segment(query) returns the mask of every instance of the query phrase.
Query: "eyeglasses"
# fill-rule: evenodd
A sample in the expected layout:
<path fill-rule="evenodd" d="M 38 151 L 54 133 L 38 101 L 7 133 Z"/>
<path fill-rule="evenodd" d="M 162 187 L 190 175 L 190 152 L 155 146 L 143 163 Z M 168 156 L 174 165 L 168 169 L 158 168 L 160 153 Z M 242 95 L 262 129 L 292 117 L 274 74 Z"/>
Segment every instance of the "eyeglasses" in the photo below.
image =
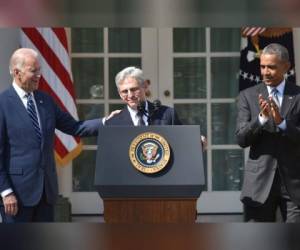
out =
<path fill-rule="evenodd" d="M 134 94 L 140 91 L 140 87 L 132 87 L 134 88 L 125 89 L 118 92 L 124 97 L 128 96 L 130 92 L 131 93 Z"/>
<path fill-rule="evenodd" d="M 33 75 L 39 77 L 41 76 L 41 70 L 39 69 L 37 70 L 31 70 L 27 71 L 29 72 Z"/>
<path fill-rule="evenodd" d="M 41 77 L 41 70 L 40 69 L 32 70 L 26 69 L 28 70 L 23 71 L 19 71 L 22 72 L 24 75 L 26 72 L 32 75 L 37 77 Z"/>

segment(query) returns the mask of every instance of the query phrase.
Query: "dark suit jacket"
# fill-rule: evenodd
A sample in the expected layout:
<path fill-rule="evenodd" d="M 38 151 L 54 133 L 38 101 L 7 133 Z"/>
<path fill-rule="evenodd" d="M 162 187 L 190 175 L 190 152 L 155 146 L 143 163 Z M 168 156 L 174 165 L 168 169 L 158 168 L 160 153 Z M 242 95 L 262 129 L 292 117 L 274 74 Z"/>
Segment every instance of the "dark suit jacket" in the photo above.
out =
<path fill-rule="evenodd" d="M 67 134 L 79 136 L 97 135 L 99 127 L 102 124 L 100 119 L 91 120 L 83 122 L 74 120 L 71 115 L 62 111 L 55 103 L 51 97 L 40 91 L 35 91 L 34 94 L 40 118 L 42 130 L 42 142 L 39 143 L 31 121 L 25 108 L 21 100 L 12 86 L 8 89 L 0 94 L 0 192 L 1 192 L 11 187 L 19 200 L 19 205 L 30 206 L 35 206 L 39 201 L 45 186 L 47 200 L 51 204 L 55 203 L 58 193 L 57 177 L 54 156 L 54 130 L 56 128 Z"/>
<path fill-rule="evenodd" d="M 152 114 L 149 121 L 149 125 L 180 125 L 182 124 L 177 115 L 177 114 L 173 108 L 162 105 L 155 112 L 154 107 L 154 105 L 150 102 L 148 100 L 148 107 L 150 115 Z M 121 112 L 105 122 L 105 125 L 134 125 L 127 107 L 125 107 Z"/>
<path fill-rule="evenodd" d="M 241 196 L 241 200 L 247 203 L 258 205 L 264 203 L 268 196 L 274 179 L 275 171 L 277 167 L 282 181 L 286 187 L 291 198 L 296 204 L 300 205 L 300 105 L 300 88 L 291 82 L 286 82 L 283 99 L 280 111 L 283 118 L 286 119 L 287 128 L 285 131 L 277 130 L 273 120 L 269 120 L 264 126 L 260 125 L 258 118 L 260 110 L 258 99 L 260 92 L 266 100 L 268 97 L 267 87 L 262 83 L 241 92 L 238 99 L 238 111 L 236 135 L 238 143 L 241 147 L 246 147 L 250 146 L 249 158 L 244 170 L 244 179 Z"/>

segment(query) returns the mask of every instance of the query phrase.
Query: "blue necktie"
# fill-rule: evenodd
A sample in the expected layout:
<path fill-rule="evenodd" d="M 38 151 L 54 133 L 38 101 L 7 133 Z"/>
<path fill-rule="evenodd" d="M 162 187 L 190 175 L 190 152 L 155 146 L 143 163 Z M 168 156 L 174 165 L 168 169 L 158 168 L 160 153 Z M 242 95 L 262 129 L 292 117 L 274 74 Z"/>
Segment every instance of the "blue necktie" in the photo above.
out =
<path fill-rule="evenodd" d="M 280 108 L 280 104 L 278 94 L 279 92 L 277 88 L 273 88 L 271 91 L 272 97 L 274 101 L 278 107 L 279 108 Z"/>
<path fill-rule="evenodd" d="M 41 131 L 38 120 L 37 113 L 33 100 L 33 98 L 32 94 L 29 93 L 25 96 L 27 96 L 27 111 L 31 120 L 35 131 L 39 140 L 40 143 L 41 141 Z"/>

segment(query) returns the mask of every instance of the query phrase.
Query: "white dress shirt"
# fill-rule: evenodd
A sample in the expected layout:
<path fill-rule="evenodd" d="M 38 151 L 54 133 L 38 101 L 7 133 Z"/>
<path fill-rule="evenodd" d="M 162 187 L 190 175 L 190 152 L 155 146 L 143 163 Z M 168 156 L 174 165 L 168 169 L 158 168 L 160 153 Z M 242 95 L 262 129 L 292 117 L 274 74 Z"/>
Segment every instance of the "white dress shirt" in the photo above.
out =
<path fill-rule="evenodd" d="M 128 106 L 127 107 L 129 112 L 134 125 L 134 126 L 138 126 L 139 119 L 138 115 L 138 111 L 133 109 Z M 150 125 L 148 123 L 148 119 L 146 115 L 142 115 L 144 116 L 142 118 L 146 126 Z M 149 114 L 148 109 L 148 103 L 146 100 L 145 105 L 145 110 L 147 114 Z"/>
<path fill-rule="evenodd" d="M 28 99 L 26 95 L 29 94 L 25 91 L 14 82 L 12 83 L 14 84 L 12 84 L 15 90 L 20 98 L 26 109 L 27 111 L 27 103 Z M 37 114 L 39 125 L 41 129 L 40 115 L 39 117 L 38 107 L 37 109 L 37 107 L 35 98 L 33 92 L 31 92 L 32 96 L 32 101 L 33 99 L 34 104 Z"/>

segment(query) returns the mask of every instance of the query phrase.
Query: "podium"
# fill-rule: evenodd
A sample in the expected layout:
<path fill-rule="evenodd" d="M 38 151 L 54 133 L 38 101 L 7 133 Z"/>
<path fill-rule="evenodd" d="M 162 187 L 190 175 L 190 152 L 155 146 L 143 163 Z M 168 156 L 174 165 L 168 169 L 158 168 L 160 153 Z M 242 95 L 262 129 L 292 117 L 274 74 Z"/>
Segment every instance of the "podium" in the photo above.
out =
<path fill-rule="evenodd" d="M 169 126 L 142 126 L 138 127 L 128 126 L 108 126 L 100 127 L 98 138 L 98 146 L 95 175 L 95 185 L 104 203 L 104 220 L 108 223 L 148 223 L 152 224 L 167 223 L 183 223 L 187 224 L 194 223 L 197 215 L 196 204 L 205 183 L 202 153 L 202 148 L 200 140 L 200 126 L 194 125 L 183 125 L 177 126 L 171 125 Z M 130 145 L 137 136 L 147 132 L 156 133 L 163 137 L 169 143 L 170 153 L 170 159 L 167 165 L 160 171 L 156 173 L 144 173 L 135 168 L 130 159 L 129 153 Z"/>

